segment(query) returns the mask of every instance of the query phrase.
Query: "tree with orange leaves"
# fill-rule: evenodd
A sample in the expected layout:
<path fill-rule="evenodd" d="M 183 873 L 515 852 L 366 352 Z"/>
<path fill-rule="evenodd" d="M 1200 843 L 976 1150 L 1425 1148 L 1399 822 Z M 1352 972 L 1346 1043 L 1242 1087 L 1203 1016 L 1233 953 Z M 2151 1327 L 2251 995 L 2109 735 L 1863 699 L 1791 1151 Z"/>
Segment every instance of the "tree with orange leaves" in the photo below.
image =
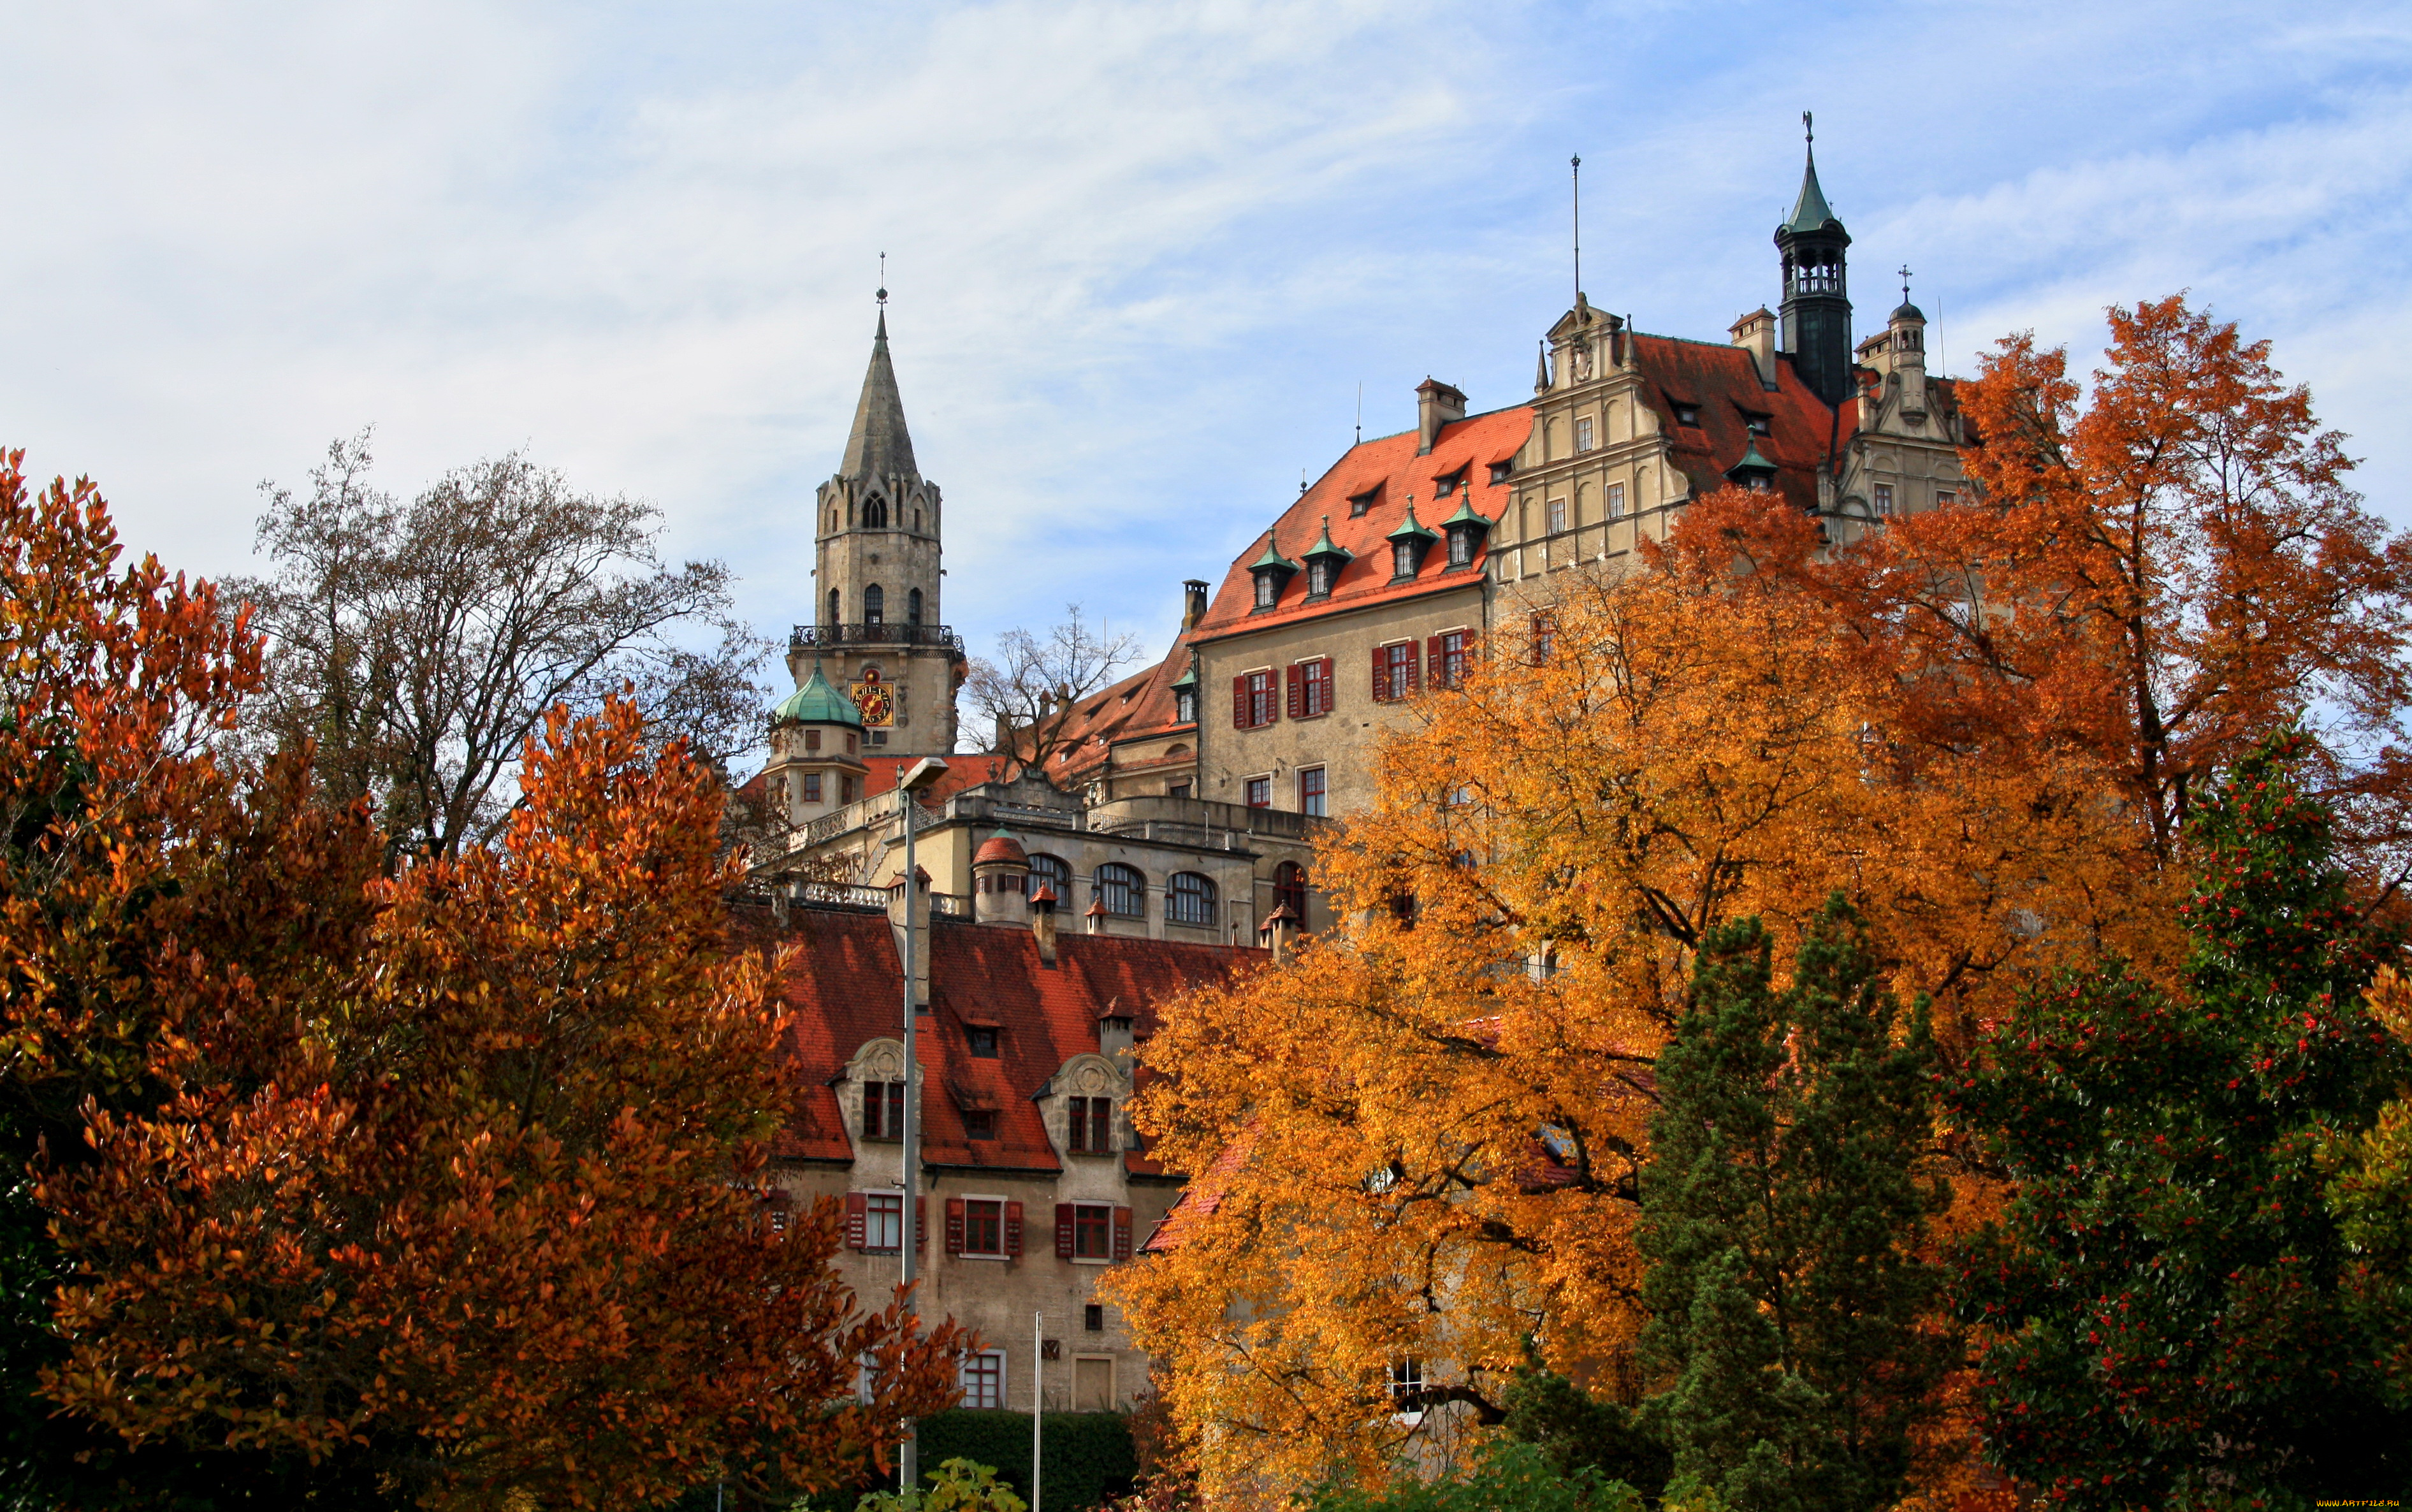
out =
<path fill-rule="evenodd" d="M 1546 659 L 1508 642 L 1383 751 L 1379 797 L 1318 859 L 1340 924 L 1289 964 L 1184 1006 L 1149 1047 L 1160 1078 L 1139 1111 L 1170 1166 L 1203 1174 L 1169 1256 L 1119 1279 L 1137 1332 L 1167 1362 L 1166 1397 L 1199 1443 L 1206 1485 L 1237 1495 L 1343 1468 L 1373 1477 L 1448 1461 L 1457 1431 L 1492 1420 L 1530 1339 L 1549 1367 L 1597 1391 L 1632 1397 L 1641 1264 L 1631 1241 L 1659 1054 L 1701 940 L 1727 920 L 1760 917 L 1787 958 L 1814 910 L 1838 889 L 1860 910 L 1894 992 L 1933 995 L 1941 1053 L 1963 1058 L 2024 984 L 2110 951 L 2148 979 L 2175 981 L 2185 962 L 2175 843 L 2193 787 L 2289 714 L 2305 719 L 2328 794 L 2350 809 L 2364 888 L 2390 887 L 2405 805 L 2391 733 L 2411 701 L 2412 553 L 2343 487 L 2348 462 L 2258 345 L 2173 300 L 2113 314 L 2110 363 L 2081 407 L 2062 357 L 2012 339 L 1960 393 L 1986 443 L 1964 457 L 1979 498 L 1893 522 L 1846 550 L 1828 550 L 1817 525 L 1768 494 L 1730 491 L 1688 506 L 1665 550 L 1559 605 Z M 1945 1231 L 1965 1229 L 1998 1206 L 1998 1186 L 1963 1166 Z"/>
<path fill-rule="evenodd" d="M 899 1421 L 946 1404 L 960 1338 L 950 1325 L 918 1334 L 900 1299 L 866 1314 L 831 1270 L 840 1218 L 827 1204 L 782 1225 L 761 1180 L 767 1138 L 793 1110 L 770 972 L 727 937 L 713 782 L 682 749 L 653 753 L 630 704 L 572 726 L 558 714 L 528 754 L 527 799 L 501 844 L 380 877 L 381 844 L 360 815 L 317 805 L 300 759 L 246 776 L 219 768 L 205 747 L 257 672 L 245 627 L 150 565 L 122 578 L 98 499 L 58 489 L 37 508 L 12 474 L 6 500 L 13 724 L 25 758 L 6 763 L 13 810 L 4 923 L 11 1134 L 30 1135 L 37 1182 L 10 1213 L 50 1223 L 11 1338 L 18 1389 L 16 1486 L 67 1505 L 591 1505 L 667 1497 L 707 1477 L 783 1490 L 851 1482 L 893 1442 Z M 35 1463 L 34 1411 L 72 1453 Z M 27 1348 L 24 1308 L 48 1303 L 50 1334 Z"/>

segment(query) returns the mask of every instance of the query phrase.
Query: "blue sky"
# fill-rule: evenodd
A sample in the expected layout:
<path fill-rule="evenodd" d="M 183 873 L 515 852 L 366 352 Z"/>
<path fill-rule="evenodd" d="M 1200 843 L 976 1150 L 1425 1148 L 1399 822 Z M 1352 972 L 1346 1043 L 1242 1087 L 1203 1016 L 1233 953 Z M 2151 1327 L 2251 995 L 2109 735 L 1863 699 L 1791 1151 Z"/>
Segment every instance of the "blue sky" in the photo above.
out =
<path fill-rule="evenodd" d="M 1954 371 L 2001 332 L 2026 328 L 2091 355 L 2104 305 L 2184 289 L 2264 337 L 2366 463 L 2360 485 L 2381 514 L 2412 523 L 2404 395 L 2412 331 L 2412 7 L 2348 4 L 1323 5 L 355 4 L 7 6 L 8 84 L 0 94 L 14 212 L 0 255 L 13 353 L 0 368 L 0 436 L 39 470 L 99 478 L 133 546 L 203 574 L 247 570 L 261 478 L 299 483 L 331 438 L 374 423 L 382 481 L 408 492 L 446 467 L 520 446 L 585 487 L 656 500 L 674 552 L 728 559 L 747 614 L 769 630 L 809 616 L 810 490 L 835 466 L 867 353 L 879 252 L 888 252 L 895 358 L 920 462 L 949 501 L 947 616 L 981 653 L 1004 627 L 1048 623 L 1070 600 L 1160 643 L 1174 628 L 1181 578 L 1212 578 L 1348 440 L 1360 382 L 1367 434 L 1405 428 L 1427 373 L 1493 408 L 1528 396 L 1536 339 L 1568 301 L 1566 158 L 1582 154 L 1586 292 L 1649 330 L 1710 339 L 1776 291 L 1770 234 L 1798 183 L 1801 110 L 1816 111 L 1822 183 L 1849 228 L 1862 330 L 1894 302 L 1888 271 L 1906 261 Z"/>

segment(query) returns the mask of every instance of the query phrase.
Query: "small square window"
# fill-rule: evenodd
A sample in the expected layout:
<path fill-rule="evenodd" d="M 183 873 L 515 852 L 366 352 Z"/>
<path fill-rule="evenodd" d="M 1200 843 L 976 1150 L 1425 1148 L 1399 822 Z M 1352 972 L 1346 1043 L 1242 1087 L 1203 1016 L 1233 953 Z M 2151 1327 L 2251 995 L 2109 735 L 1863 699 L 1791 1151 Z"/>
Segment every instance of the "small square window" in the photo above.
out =
<path fill-rule="evenodd" d="M 1083 1316 L 1084 1332 L 1102 1332 L 1104 1329 L 1104 1307 L 1100 1304 L 1084 1304 Z"/>
<path fill-rule="evenodd" d="M 817 803 L 823 800 L 823 773 L 803 773 L 802 782 L 802 797 L 804 801 Z"/>
<path fill-rule="evenodd" d="M 822 732 L 816 729 L 805 730 L 805 749 L 809 752 L 818 752 L 821 748 L 821 740 Z"/>
<path fill-rule="evenodd" d="M 993 1026 L 971 1026 L 965 1031 L 970 1053 L 976 1058 L 997 1058 L 999 1054 L 999 1031 Z"/>
<path fill-rule="evenodd" d="M 1684 427 L 1697 428 L 1699 423 L 1699 407 L 1693 404 L 1678 404 L 1673 406 L 1677 424 Z"/>
<path fill-rule="evenodd" d="M 993 1110 L 966 1110 L 963 1116 L 967 1138 L 976 1140 L 993 1140 L 997 1136 L 997 1114 Z"/>
<path fill-rule="evenodd" d="M 1246 779 L 1244 786 L 1246 806 L 1253 808 L 1269 808 L 1271 804 L 1271 777 L 1257 777 Z"/>
<path fill-rule="evenodd" d="M 1746 428 L 1753 436 L 1764 437 L 1772 435 L 1772 418 L 1766 415 L 1745 414 Z"/>
<path fill-rule="evenodd" d="M 966 1358 L 962 1368 L 963 1407 L 975 1409 L 1002 1410 L 1005 1400 L 1005 1356 L 1003 1351 L 991 1350 Z"/>
<path fill-rule="evenodd" d="M 1348 498 L 1350 518 L 1360 518 L 1369 512 L 1377 495 L 1378 491 L 1370 491 Z"/>
<path fill-rule="evenodd" d="M 1507 481 L 1512 471 L 1512 462 L 1498 462 L 1491 464 L 1489 481 L 1494 486 Z"/>

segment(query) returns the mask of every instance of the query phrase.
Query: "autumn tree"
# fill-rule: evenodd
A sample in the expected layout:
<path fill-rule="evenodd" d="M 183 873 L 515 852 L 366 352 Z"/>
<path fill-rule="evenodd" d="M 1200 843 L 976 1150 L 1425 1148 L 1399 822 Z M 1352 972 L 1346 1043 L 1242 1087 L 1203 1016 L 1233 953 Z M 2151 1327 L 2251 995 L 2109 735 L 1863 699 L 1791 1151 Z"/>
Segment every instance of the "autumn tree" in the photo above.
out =
<path fill-rule="evenodd" d="M 1111 634 L 1102 624 L 1091 625 L 1077 604 L 1066 606 L 1066 619 L 1042 632 L 1018 626 L 1000 635 L 995 659 L 974 658 L 962 691 L 976 719 L 989 722 L 996 732 L 997 749 L 1013 758 L 1007 777 L 1041 771 L 1063 741 L 1061 714 L 1089 695 L 1108 685 L 1139 656 L 1140 641 L 1131 633 Z"/>
<path fill-rule="evenodd" d="M 2326 1195 L 2346 1249 L 2344 1292 L 2348 1305 L 2377 1348 L 2378 1373 L 2394 1405 L 2412 1409 L 2412 1083 L 2402 1083 L 2367 1130 L 2332 1132 L 2322 1148 L 2323 1166 L 2331 1175 Z M 2393 968 L 2381 968 L 2364 1002 L 2371 1017 L 2400 1045 L 2412 1051 L 2412 986 Z"/>
<path fill-rule="evenodd" d="M 2390 1497 L 2412 1489 L 2412 1405 L 2354 1302 L 2355 1245 L 2323 1198 L 2322 1141 L 2371 1129 L 2412 1059 L 2358 1004 L 2361 989 L 2394 943 L 2374 929 L 2335 861 L 2331 815 L 2295 775 L 2316 765 L 2309 739 L 2288 732 L 2195 792 L 2185 847 L 2196 879 L 2184 908 L 2195 947 L 2188 983 L 2172 992 L 2111 965 L 2030 993 L 1990 1036 L 1987 1055 L 1954 1085 L 1951 1104 L 2017 1185 L 2004 1221 L 1967 1247 L 1963 1293 L 1968 1317 L 1992 1338 L 1982 1359 L 1988 1454 L 2058 1506 L 2110 1509 L 2147 1505 L 2306 1506 L 2314 1496 Z"/>
<path fill-rule="evenodd" d="M 517 798 L 512 783 L 522 746 L 557 703 L 591 712 L 605 696 L 630 689 L 657 741 L 682 737 L 698 758 L 715 768 L 757 743 L 764 694 L 754 674 L 770 648 L 733 617 L 727 567 L 715 561 L 669 565 L 658 556 L 659 509 L 640 500 L 583 492 L 517 453 L 451 471 L 406 503 L 373 486 L 367 433 L 332 445 L 306 496 L 270 486 L 257 538 L 273 574 L 236 585 L 268 639 L 268 683 L 244 723 L 255 745 L 308 751 L 330 801 L 368 800 L 394 843 L 436 855 L 497 835 Z"/>
<path fill-rule="evenodd" d="M 287 962 L 277 975 L 228 978 L 182 952 L 160 963 L 187 1029 L 154 1059 L 173 1094 L 156 1109 L 93 1115 L 94 1161 L 44 1184 L 75 1272 L 57 1303 L 66 1357 L 44 1380 L 52 1398 L 125 1437 L 298 1458 L 428 1505 L 483 1505 L 508 1490 L 566 1506 L 668 1496 L 715 1474 L 763 1486 L 829 1487 L 859 1476 L 905 1419 L 945 1405 L 959 1340 L 948 1324 L 918 1337 L 902 1299 L 864 1315 L 831 1267 L 843 1220 L 827 1202 L 777 1226 L 762 1178 L 769 1138 L 797 1109 L 779 1050 L 785 1027 L 763 962 L 731 952 L 721 895 L 735 877 L 713 859 L 717 796 L 711 776 L 679 748 L 653 754 L 640 711 L 618 699 L 581 722 L 556 712 L 525 756 L 524 799 L 501 839 L 365 884 L 375 908 L 355 958 Z M 870 1399 L 854 1397 L 861 1361 L 872 1362 Z"/>
<path fill-rule="evenodd" d="M 1950 1199 L 1933 1167 L 1934 1055 L 1922 1007 L 1906 1015 L 1879 987 L 1864 928 L 1837 894 L 1802 939 L 1789 989 L 1772 988 L 1770 940 L 1758 919 L 1745 918 L 1713 931 L 1698 957 L 1691 1002 L 1655 1066 L 1661 1109 L 1652 1122 L 1653 1157 L 1643 1173 L 1640 1247 L 1648 1264 L 1642 1289 L 1653 1318 L 1640 1343 L 1669 1385 L 1649 1402 L 1647 1417 L 1672 1442 L 1676 1475 L 1744 1512 L 1855 1512 L 1896 1505 L 1907 1486 L 1913 1429 L 1957 1351 L 1954 1340 L 1930 1325 L 1939 1308 L 1943 1270 L 1922 1254 L 1928 1223 Z"/>

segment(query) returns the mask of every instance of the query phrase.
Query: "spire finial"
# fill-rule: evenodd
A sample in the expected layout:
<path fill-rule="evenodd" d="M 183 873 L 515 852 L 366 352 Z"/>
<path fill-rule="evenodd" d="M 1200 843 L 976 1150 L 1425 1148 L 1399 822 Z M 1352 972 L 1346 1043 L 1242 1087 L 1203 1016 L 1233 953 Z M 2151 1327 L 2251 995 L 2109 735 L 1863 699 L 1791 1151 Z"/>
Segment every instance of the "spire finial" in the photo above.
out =
<path fill-rule="evenodd" d="M 886 255 L 883 249 L 878 255 L 879 262 L 879 278 L 875 297 L 877 301 L 883 308 L 888 300 L 888 291 L 885 286 L 885 260 Z"/>
<path fill-rule="evenodd" d="M 1910 282 L 1913 272 L 1905 263 L 1896 271 L 1903 281 L 1903 301 L 1905 305 L 1910 302 Z"/>
<path fill-rule="evenodd" d="M 1580 264 L 1580 172 L 1581 159 L 1579 154 L 1571 156 L 1572 195 L 1573 266 L 1576 303 L 1579 308 L 1582 303 L 1582 286 Z"/>
<path fill-rule="evenodd" d="M 1802 114 L 1804 130 L 1804 139 L 1810 157 L 1814 160 L 1814 113 L 1805 110 Z"/>

